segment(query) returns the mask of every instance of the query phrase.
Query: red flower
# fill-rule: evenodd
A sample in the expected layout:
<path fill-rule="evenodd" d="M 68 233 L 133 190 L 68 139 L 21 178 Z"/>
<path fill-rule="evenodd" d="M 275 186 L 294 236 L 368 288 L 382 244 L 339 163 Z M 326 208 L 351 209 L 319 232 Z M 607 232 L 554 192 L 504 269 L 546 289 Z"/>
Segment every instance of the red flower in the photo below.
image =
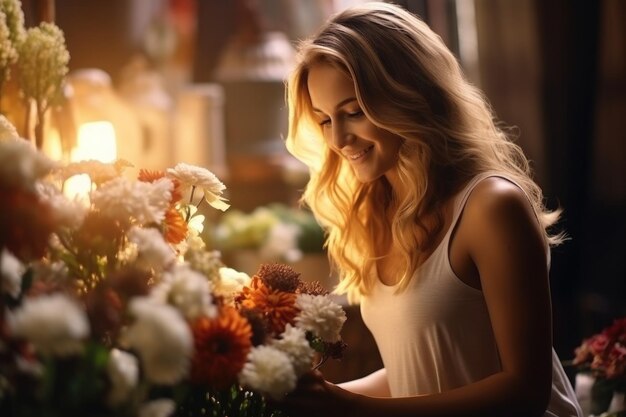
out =
<path fill-rule="evenodd" d="M 218 389 L 224 389 L 236 382 L 237 376 L 243 367 L 252 345 L 251 341 L 252 331 L 249 323 L 241 316 L 237 310 L 231 307 L 225 307 L 220 310 L 219 316 L 214 319 L 202 316 L 195 320 L 191 325 L 194 338 L 195 352 L 192 360 L 191 381 L 209 386 Z"/>
<path fill-rule="evenodd" d="M 615 320 L 613 324 L 597 334 L 584 340 L 580 346 L 575 351 L 575 357 L 573 361 L 574 365 L 587 365 L 597 376 L 612 379 L 626 377 L 626 318 Z"/>
<path fill-rule="evenodd" d="M 45 253 L 50 235 L 53 231 L 55 226 L 52 217 L 50 207 L 39 199 L 34 193 L 14 188 L 0 186 L 0 249 L 6 247 L 10 252 L 23 261 L 26 261 L 42 257 Z"/>

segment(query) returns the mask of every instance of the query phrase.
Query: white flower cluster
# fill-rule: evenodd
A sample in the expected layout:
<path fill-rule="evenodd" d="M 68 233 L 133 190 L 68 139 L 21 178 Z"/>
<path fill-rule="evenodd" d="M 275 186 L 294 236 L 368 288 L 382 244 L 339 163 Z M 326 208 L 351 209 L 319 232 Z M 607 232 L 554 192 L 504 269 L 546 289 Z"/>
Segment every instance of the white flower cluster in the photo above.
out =
<path fill-rule="evenodd" d="M 162 303 L 168 303 L 179 310 L 187 319 L 193 319 L 202 315 L 214 319 L 217 315 L 217 308 L 213 303 L 212 291 L 213 289 L 212 283 L 202 274 L 193 270 L 186 265 L 176 265 L 176 266 L 162 275 L 161 282 L 151 290 L 151 296 L 158 301 Z"/>
<path fill-rule="evenodd" d="M 128 233 L 128 237 L 129 241 L 137 246 L 137 265 L 157 271 L 161 271 L 166 269 L 174 263 L 176 259 L 176 255 L 173 249 L 165 240 L 160 232 L 154 228 L 143 228 L 136 226 L 132 226 Z"/>
<path fill-rule="evenodd" d="M 47 107 L 60 93 L 63 82 L 68 71 L 69 53 L 66 47 L 63 33 L 54 23 L 43 22 L 37 27 L 29 28 L 26 32 L 25 37 L 19 48 L 20 86 L 22 91 L 26 97 L 31 98 Z"/>
<path fill-rule="evenodd" d="M 315 296 L 307 294 L 299 294 L 296 300 L 296 305 L 300 312 L 296 319 L 296 326 L 310 332 L 326 341 L 332 342 L 336 342 L 340 340 L 340 332 L 346 319 L 345 312 L 341 306 L 328 297 L 319 295 Z"/>
<path fill-rule="evenodd" d="M 40 200 L 47 203 L 51 210 L 52 216 L 57 224 L 70 230 L 76 230 L 81 226 L 89 208 L 81 201 L 77 199 L 68 199 L 56 186 L 51 183 L 40 183 L 36 183 L 36 190 Z"/>
<path fill-rule="evenodd" d="M 18 46 L 24 36 L 24 17 L 20 2 L 16 0 L 0 0 L 0 88 L 5 81 L 10 80 L 11 67 L 18 60 Z"/>
<path fill-rule="evenodd" d="M 21 291 L 22 280 L 22 276 L 26 268 L 21 262 L 6 249 L 2 249 L 0 252 L 0 293 L 8 294 L 14 298 L 17 299 Z"/>
<path fill-rule="evenodd" d="M 31 142 L 22 139 L 16 136 L 5 140 L 0 140 L 0 180 L 4 185 L 18 187 L 35 191 L 35 182 L 49 173 L 57 164 L 43 154 L 37 151 Z M 0 127 L 0 137 L 12 135 L 9 129 Z M 0 126 L 4 125 L 3 121 L 4 117 L 0 115 Z"/>
<path fill-rule="evenodd" d="M 229 204 L 225 203 L 222 194 L 226 187 L 212 172 L 204 168 L 183 163 L 178 163 L 175 167 L 167 170 L 168 175 L 178 180 L 181 185 L 182 193 L 187 192 L 193 187 L 203 190 L 203 198 L 214 208 L 224 211 L 229 208 Z"/>
<path fill-rule="evenodd" d="M 275 399 L 279 399 L 295 388 L 297 381 L 293 366 L 288 355 L 274 347 L 265 345 L 260 345 L 253 348 L 247 357 L 247 361 L 239 375 L 239 382 L 241 385 L 264 393 Z"/>
<path fill-rule="evenodd" d="M 232 301 L 234 296 L 242 290 L 244 286 L 250 285 L 251 279 L 248 274 L 226 267 L 222 267 L 218 269 L 220 278 L 215 290 L 216 294 L 224 297 L 228 302 Z"/>
<path fill-rule="evenodd" d="M 140 225 L 159 223 L 164 219 L 165 213 L 170 203 L 173 184 L 171 180 L 163 178 L 153 182 L 132 181 L 119 177 L 105 183 L 92 194 L 91 199 L 94 206 L 111 218 L 123 222 L 133 219 Z"/>
<path fill-rule="evenodd" d="M 189 327 L 183 317 L 174 307 L 163 303 L 159 303 L 148 297 L 137 297 L 131 300 L 129 308 L 135 320 L 125 333 L 123 339 L 128 348 L 133 349 L 138 352 L 147 380 L 157 384 L 175 384 L 187 375 L 190 360 L 193 350 L 193 338 Z"/>
<path fill-rule="evenodd" d="M 239 375 L 240 384 L 256 391 L 262 392 L 275 399 L 279 399 L 294 389 L 298 378 L 310 369 L 315 352 L 308 341 L 306 333 L 310 332 L 324 341 L 333 343 L 340 341 L 340 331 L 346 319 L 345 312 L 340 305 L 331 300 L 328 296 L 299 294 L 295 306 L 301 310 L 296 319 L 296 326 L 287 325 L 283 333 L 269 344 L 253 348 L 247 357 L 247 361 Z"/>
<path fill-rule="evenodd" d="M 55 355 L 62 356 L 69 355 L 82 351 L 83 341 L 89 334 L 89 324 L 84 310 L 74 301 L 64 294 L 57 293 L 52 295 L 35 297 L 25 299 L 19 309 L 8 313 L 7 324 L 12 335 L 23 338 L 32 343 L 36 350 L 44 355 Z"/>

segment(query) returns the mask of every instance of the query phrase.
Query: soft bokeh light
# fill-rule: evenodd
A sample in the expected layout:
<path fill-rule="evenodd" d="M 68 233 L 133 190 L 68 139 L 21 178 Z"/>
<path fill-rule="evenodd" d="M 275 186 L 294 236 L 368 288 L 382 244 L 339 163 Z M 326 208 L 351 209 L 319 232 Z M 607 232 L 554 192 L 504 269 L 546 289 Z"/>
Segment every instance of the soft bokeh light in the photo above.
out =
<path fill-rule="evenodd" d="M 76 162 L 86 160 L 96 160 L 107 163 L 115 161 L 117 157 L 117 147 L 115 130 L 111 122 L 106 121 L 98 121 L 82 124 L 79 128 L 77 146 L 72 150 L 70 158 L 72 162 Z M 64 193 L 68 198 L 75 199 L 89 203 L 88 195 L 92 185 L 89 176 L 85 174 L 73 176 L 66 181 L 64 185 Z"/>

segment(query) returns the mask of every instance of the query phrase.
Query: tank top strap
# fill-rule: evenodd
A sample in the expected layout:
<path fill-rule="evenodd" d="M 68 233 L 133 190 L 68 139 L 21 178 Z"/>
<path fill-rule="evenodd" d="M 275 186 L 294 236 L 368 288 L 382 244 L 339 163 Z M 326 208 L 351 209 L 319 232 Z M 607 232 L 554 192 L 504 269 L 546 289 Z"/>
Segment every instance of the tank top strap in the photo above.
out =
<path fill-rule="evenodd" d="M 477 175 L 469 181 L 467 185 L 460 192 L 455 199 L 451 224 L 443 240 L 443 247 L 447 248 L 449 245 L 449 241 L 452 233 L 462 213 L 466 203 L 471 193 L 480 182 L 487 178 L 494 177 L 500 177 L 520 188 L 528 198 L 529 198 L 525 191 L 517 182 L 512 179 L 505 173 L 494 171 L 488 171 Z M 546 248 L 547 259 L 549 268 L 551 261 L 550 247 L 544 236 L 544 244 Z M 539 221 L 537 214 L 535 213 L 537 217 L 537 221 Z"/>
<path fill-rule="evenodd" d="M 508 180 L 506 176 L 501 173 L 495 172 L 486 172 L 479 174 L 470 180 L 468 184 L 459 192 L 455 199 L 453 210 L 453 217 L 445 239 L 448 240 L 458 221 L 462 213 L 466 203 L 473 189 L 484 179 L 495 176 L 504 178 Z"/>

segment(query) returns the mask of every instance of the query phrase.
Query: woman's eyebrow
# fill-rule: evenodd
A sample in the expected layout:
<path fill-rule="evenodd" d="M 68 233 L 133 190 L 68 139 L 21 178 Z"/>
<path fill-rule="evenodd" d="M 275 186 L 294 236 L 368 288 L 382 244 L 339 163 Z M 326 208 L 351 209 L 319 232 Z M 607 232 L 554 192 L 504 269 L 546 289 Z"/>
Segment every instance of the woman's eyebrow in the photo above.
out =
<path fill-rule="evenodd" d="M 342 107 L 344 105 L 353 101 L 356 101 L 356 97 L 349 97 L 339 102 L 335 107 L 335 109 Z M 324 113 L 323 111 L 315 107 L 313 107 L 312 110 L 317 113 Z"/>

